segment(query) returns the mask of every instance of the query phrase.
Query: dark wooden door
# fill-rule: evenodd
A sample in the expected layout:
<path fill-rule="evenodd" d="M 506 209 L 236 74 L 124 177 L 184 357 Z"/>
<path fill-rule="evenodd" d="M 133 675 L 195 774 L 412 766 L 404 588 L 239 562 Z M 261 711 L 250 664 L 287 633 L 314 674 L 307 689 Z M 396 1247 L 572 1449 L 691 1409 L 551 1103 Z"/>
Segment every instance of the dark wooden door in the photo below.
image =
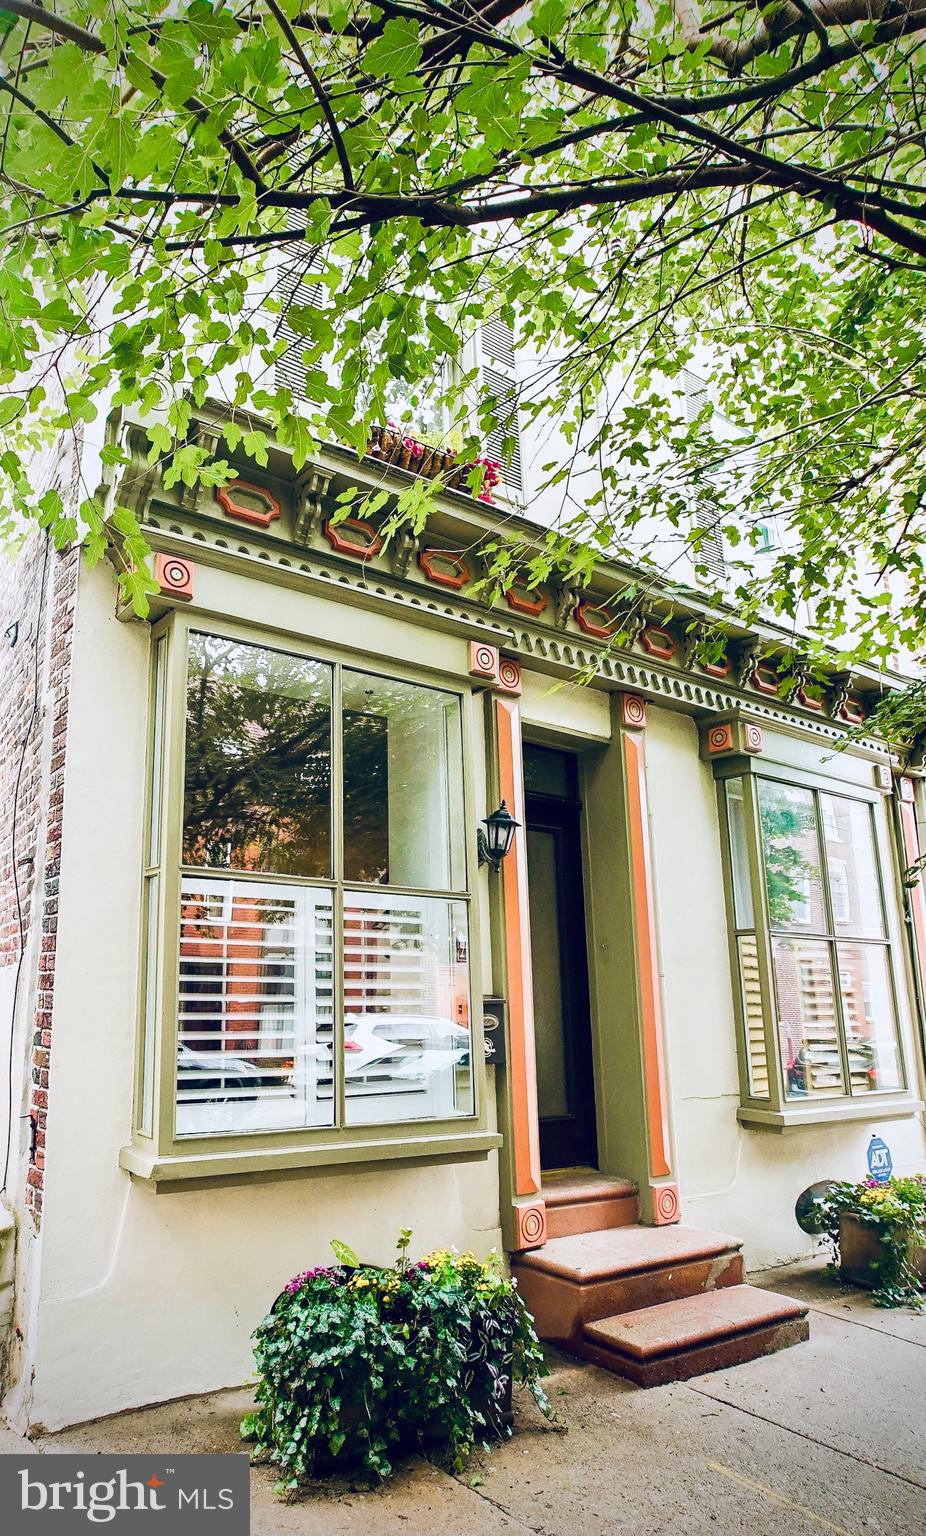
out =
<path fill-rule="evenodd" d="M 580 804 L 574 798 L 529 794 L 526 798 L 526 825 L 541 1161 L 542 1167 L 597 1166 L 597 1154 L 592 1049 L 581 854 Z"/>

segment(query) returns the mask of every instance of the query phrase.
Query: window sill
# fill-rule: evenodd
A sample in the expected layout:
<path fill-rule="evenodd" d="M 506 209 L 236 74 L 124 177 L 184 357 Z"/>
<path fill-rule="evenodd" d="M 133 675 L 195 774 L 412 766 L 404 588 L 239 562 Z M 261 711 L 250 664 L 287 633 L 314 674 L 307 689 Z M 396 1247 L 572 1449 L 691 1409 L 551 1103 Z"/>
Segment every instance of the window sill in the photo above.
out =
<path fill-rule="evenodd" d="M 898 1098 L 884 1098 L 874 1094 L 869 1100 L 834 1104 L 790 1105 L 782 1111 L 742 1105 L 737 1112 L 739 1122 L 749 1128 L 755 1128 L 784 1133 L 813 1125 L 825 1125 L 863 1120 L 876 1121 L 909 1117 L 924 1109 L 924 1101 L 910 1097 Z"/>
<path fill-rule="evenodd" d="M 133 1176 L 157 1188 L 172 1189 L 218 1179 L 236 1180 L 256 1176 L 281 1176 L 358 1164 L 399 1164 L 462 1160 L 484 1156 L 502 1144 L 502 1136 L 494 1132 L 472 1130 L 428 1136 L 394 1138 L 293 1147 L 257 1146 L 252 1149 L 159 1155 L 156 1151 L 130 1144 L 120 1151 L 119 1164 Z"/>

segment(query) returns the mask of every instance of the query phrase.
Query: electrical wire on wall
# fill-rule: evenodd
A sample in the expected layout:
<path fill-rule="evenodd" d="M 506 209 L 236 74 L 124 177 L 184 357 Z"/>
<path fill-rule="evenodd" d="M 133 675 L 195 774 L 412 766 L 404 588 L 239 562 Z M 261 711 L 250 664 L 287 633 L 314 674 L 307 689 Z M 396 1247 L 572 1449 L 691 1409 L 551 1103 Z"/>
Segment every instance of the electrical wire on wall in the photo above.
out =
<path fill-rule="evenodd" d="M 7 1190 L 12 1147 L 13 1115 L 13 1065 L 16 1012 L 27 941 L 19 879 L 18 828 L 21 789 L 27 753 L 39 713 L 39 692 L 40 650 L 50 542 L 50 535 L 46 533 L 41 572 L 34 639 L 33 674 L 33 698 L 28 721 L 21 745 L 13 793 L 11 833 L 11 858 L 13 883 L 19 938 L 19 952 L 14 980 L 9 1032 L 7 1099 L 7 1130 L 3 1177 L 0 1194 Z"/>

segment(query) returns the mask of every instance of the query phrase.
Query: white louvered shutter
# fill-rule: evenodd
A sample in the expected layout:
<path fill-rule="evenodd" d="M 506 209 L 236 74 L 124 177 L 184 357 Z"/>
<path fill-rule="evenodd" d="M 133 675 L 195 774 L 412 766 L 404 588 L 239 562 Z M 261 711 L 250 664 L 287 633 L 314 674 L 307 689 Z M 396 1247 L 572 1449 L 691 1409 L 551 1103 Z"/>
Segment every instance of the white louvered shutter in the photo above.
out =
<path fill-rule="evenodd" d="M 334 1010 L 333 910 L 329 891 L 185 874 L 181 888 L 178 1012 L 177 1134 L 203 1134 L 331 1123 L 333 1110 L 330 1087 Z"/>
<path fill-rule="evenodd" d="M 481 332 L 483 390 L 496 402 L 495 411 L 498 424 L 486 439 L 483 451 L 485 457 L 501 461 L 504 488 L 520 497 L 524 488 L 520 433 L 518 420 L 516 364 L 513 333 L 510 326 L 496 316 L 483 324 Z"/>
<path fill-rule="evenodd" d="M 281 247 L 278 268 L 278 289 L 283 305 L 276 329 L 277 337 L 286 339 L 289 343 L 286 351 L 277 361 L 275 367 L 275 386 L 289 388 L 297 401 L 306 398 L 306 369 L 301 355 L 311 340 L 294 326 L 290 317 L 291 310 L 306 307 L 320 308 L 323 301 L 322 282 L 313 279 L 313 274 L 320 273 L 324 263 L 324 251 L 303 241 L 295 241 Z"/>

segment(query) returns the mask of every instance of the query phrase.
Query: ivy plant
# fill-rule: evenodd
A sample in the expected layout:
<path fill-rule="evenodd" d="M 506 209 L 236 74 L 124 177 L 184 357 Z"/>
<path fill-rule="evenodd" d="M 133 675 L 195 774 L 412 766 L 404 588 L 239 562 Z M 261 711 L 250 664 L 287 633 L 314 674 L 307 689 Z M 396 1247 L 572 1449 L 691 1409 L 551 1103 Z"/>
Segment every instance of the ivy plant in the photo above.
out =
<path fill-rule="evenodd" d="M 403 1229 L 393 1267 L 364 1266 L 344 1243 L 332 1243 L 338 1263 L 302 1272 L 289 1282 L 254 1335 L 257 1370 L 257 1409 L 242 1421 L 242 1437 L 254 1442 L 256 1455 L 269 1458 L 281 1470 L 283 1489 L 294 1489 L 314 1472 L 357 1462 L 379 1477 L 389 1476 L 399 1448 L 438 1443 L 449 1466 L 458 1470 L 474 1447 L 511 1435 L 510 1394 L 512 1381 L 525 1384 L 546 1416 L 552 1414 L 541 1384 L 546 1368 L 536 1333 L 514 1282 L 503 1275 L 498 1254 L 484 1260 L 452 1250 L 438 1250 L 413 1263 L 407 1258 L 411 1233 Z"/>

